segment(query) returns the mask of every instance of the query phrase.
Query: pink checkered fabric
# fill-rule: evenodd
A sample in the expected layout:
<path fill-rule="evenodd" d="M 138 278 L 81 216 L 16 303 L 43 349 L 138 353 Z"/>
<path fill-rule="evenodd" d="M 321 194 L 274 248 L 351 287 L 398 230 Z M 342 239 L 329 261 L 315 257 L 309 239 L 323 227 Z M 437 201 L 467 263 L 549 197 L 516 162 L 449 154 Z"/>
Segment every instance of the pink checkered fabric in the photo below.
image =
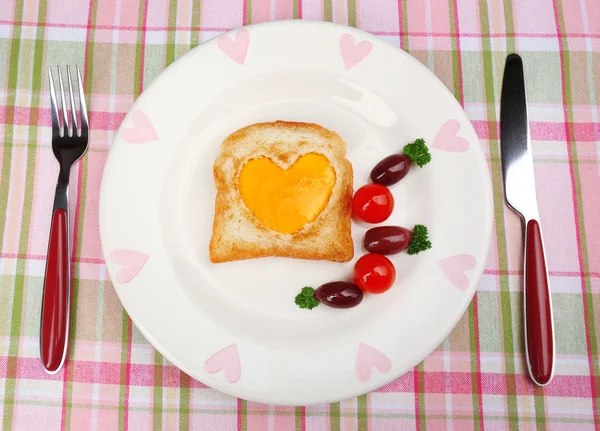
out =
<path fill-rule="evenodd" d="M 3 430 L 65 429 L 80 430 L 383 430 L 599 430 L 600 376 L 598 349 L 600 340 L 600 4 L 598 0 L 143 0 L 4 0 L 0 5 L 0 417 Z M 359 27 L 410 53 L 435 73 L 462 103 L 485 149 L 492 178 L 495 219 L 492 246 L 476 298 L 451 335 L 424 362 L 398 380 L 370 394 L 330 405 L 292 408 L 264 405 L 231 398 L 200 384 L 164 360 L 141 335 L 124 312 L 106 272 L 98 235 L 98 196 L 103 167 L 115 132 L 137 96 L 167 65 L 194 46 L 225 31 L 251 23 L 288 18 L 327 20 Z M 517 50 L 526 62 L 535 173 L 555 309 L 557 362 L 555 382 L 545 388 L 534 387 L 528 379 L 523 358 L 520 221 L 503 204 L 498 132 L 500 82 L 506 53 Z M 70 356 L 62 373 L 49 377 L 38 361 L 39 318 L 48 233 L 57 165 L 50 147 L 50 116 L 45 67 L 58 64 L 78 64 L 84 67 L 91 128 L 90 150 L 72 174 L 74 293 Z"/>

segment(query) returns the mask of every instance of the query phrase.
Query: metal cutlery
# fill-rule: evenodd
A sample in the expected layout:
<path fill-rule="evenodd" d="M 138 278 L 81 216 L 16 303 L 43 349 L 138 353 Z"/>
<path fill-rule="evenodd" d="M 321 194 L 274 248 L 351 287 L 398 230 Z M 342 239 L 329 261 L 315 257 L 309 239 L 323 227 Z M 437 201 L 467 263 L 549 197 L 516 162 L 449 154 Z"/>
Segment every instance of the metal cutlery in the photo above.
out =
<path fill-rule="evenodd" d="M 88 118 L 84 92 L 79 67 L 77 67 L 77 77 L 80 121 L 78 122 L 74 98 L 71 74 L 69 66 L 66 67 L 71 115 L 67 115 L 67 107 L 60 65 L 57 69 L 59 85 L 62 116 L 60 115 L 51 67 L 48 68 L 51 105 L 52 125 L 52 149 L 60 168 L 55 194 L 50 232 L 42 303 L 40 337 L 40 357 L 45 370 L 52 374 L 58 372 L 64 363 L 67 352 L 69 328 L 70 300 L 70 253 L 68 201 L 69 178 L 71 166 L 84 155 L 88 146 Z"/>
<path fill-rule="evenodd" d="M 550 383 L 553 377 L 555 360 L 555 346 L 551 294 L 547 272 L 542 235 L 539 221 L 528 119 L 525 83 L 521 57 L 516 54 L 510 54 L 506 60 L 502 85 L 500 125 L 501 137 L 501 156 L 505 196 L 508 206 L 519 214 L 524 224 L 524 313 L 525 345 L 528 370 L 532 379 L 537 385 L 544 386 Z"/>

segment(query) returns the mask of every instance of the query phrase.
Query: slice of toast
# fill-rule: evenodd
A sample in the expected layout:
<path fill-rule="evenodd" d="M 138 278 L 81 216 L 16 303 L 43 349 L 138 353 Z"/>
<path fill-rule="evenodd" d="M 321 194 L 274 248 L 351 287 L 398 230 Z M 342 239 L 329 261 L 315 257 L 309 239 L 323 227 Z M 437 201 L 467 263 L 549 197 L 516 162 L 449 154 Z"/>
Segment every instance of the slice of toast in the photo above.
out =
<path fill-rule="evenodd" d="M 277 121 L 272 123 L 257 123 L 238 130 L 227 137 L 222 144 L 221 152 L 214 164 L 214 178 L 217 191 L 212 236 L 209 247 L 210 259 L 213 263 L 272 256 L 343 262 L 351 260 L 354 254 L 354 246 L 351 235 L 351 203 L 353 191 L 353 177 L 352 164 L 345 158 L 346 145 L 339 135 L 316 124 Z M 310 153 L 325 155 L 335 172 L 335 181 L 329 198 L 324 208 L 314 221 L 306 223 L 296 233 L 281 233 L 265 226 L 251 213 L 241 197 L 238 181 L 241 170 L 249 160 L 266 157 L 285 170 L 299 158 Z"/>

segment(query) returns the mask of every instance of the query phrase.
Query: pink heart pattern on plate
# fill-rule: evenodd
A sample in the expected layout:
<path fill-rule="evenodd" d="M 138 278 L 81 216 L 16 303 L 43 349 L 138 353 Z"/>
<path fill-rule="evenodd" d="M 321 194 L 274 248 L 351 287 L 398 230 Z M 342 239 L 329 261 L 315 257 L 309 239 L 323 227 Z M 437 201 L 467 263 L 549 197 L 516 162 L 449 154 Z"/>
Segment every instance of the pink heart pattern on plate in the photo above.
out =
<path fill-rule="evenodd" d="M 158 140 L 158 136 L 147 115 L 142 110 L 134 110 L 130 116 L 130 120 L 132 127 L 125 128 L 121 133 L 121 137 L 126 143 L 136 144 L 152 142 Z"/>
<path fill-rule="evenodd" d="M 463 254 L 465 255 L 458 255 L 449 257 L 438 261 L 438 264 L 446 277 L 456 288 L 465 291 L 469 286 L 469 280 L 465 273 L 465 272 L 474 268 L 476 264 L 475 258 L 471 255 Z"/>
<path fill-rule="evenodd" d="M 457 134 L 460 128 L 460 123 L 456 120 L 452 119 L 444 123 L 438 132 L 432 143 L 432 148 L 436 148 L 444 151 L 455 152 L 463 152 L 468 150 L 469 144 L 467 140 L 461 137 L 457 136 Z"/>
<path fill-rule="evenodd" d="M 241 65 L 243 65 L 245 61 L 249 44 L 249 33 L 247 29 L 243 28 L 235 33 L 233 39 L 227 35 L 220 36 L 217 42 L 219 49 L 227 56 Z"/>
<path fill-rule="evenodd" d="M 146 263 L 149 257 L 148 255 L 137 251 L 126 249 L 115 249 L 110 254 L 110 259 L 116 264 L 122 267 L 117 271 L 116 278 L 119 283 L 125 284 L 133 280 L 139 273 Z"/>
<path fill-rule="evenodd" d="M 361 62 L 368 56 L 372 49 L 372 44 L 368 41 L 362 41 L 356 44 L 352 35 L 348 34 L 344 34 L 340 37 L 339 48 L 340 46 L 340 51 L 345 68 L 348 70 Z"/>
<path fill-rule="evenodd" d="M 205 361 L 204 368 L 205 371 L 212 374 L 223 370 L 223 374 L 226 381 L 230 383 L 236 383 L 241 378 L 241 365 L 238 350 L 236 344 L 232 344 L 218 351 Z"/>
<path fill-rule="evenodd" d="M 369 380 L 371 376 L 373 367 L 377 369 L 384 374 L 391 370 L 391 362 L 385 355 L 376 349 L 359 341 L 356 357 L 355 366 L 355 372 L 357 377 L 360 382 L 365 382 Z"/>

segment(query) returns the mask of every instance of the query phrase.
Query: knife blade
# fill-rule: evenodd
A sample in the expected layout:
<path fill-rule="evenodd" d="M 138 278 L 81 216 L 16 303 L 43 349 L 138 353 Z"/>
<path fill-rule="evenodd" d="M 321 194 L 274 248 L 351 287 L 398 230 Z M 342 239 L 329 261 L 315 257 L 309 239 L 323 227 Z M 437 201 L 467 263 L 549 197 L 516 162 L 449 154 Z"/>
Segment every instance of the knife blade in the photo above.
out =
<path fill-rule="evenodd" d="M 550 287 L 548 279 L 542 235 L 539 220 L 528 118 L 526 92 L 522 58 L 516 54 L 509 54 L 506 60 L 502 85 L 500 122 L 501 142 L 501 157 L 504 185 L 505 198 L 510 208 L 520 215 L 525 228 L 524 243 L 524 273 L 523 282 L 525 346 L 528 371 L 535 384 L 542 386 L 549 384 L 554 375 L 555 351 L 554 329 Z"/>

